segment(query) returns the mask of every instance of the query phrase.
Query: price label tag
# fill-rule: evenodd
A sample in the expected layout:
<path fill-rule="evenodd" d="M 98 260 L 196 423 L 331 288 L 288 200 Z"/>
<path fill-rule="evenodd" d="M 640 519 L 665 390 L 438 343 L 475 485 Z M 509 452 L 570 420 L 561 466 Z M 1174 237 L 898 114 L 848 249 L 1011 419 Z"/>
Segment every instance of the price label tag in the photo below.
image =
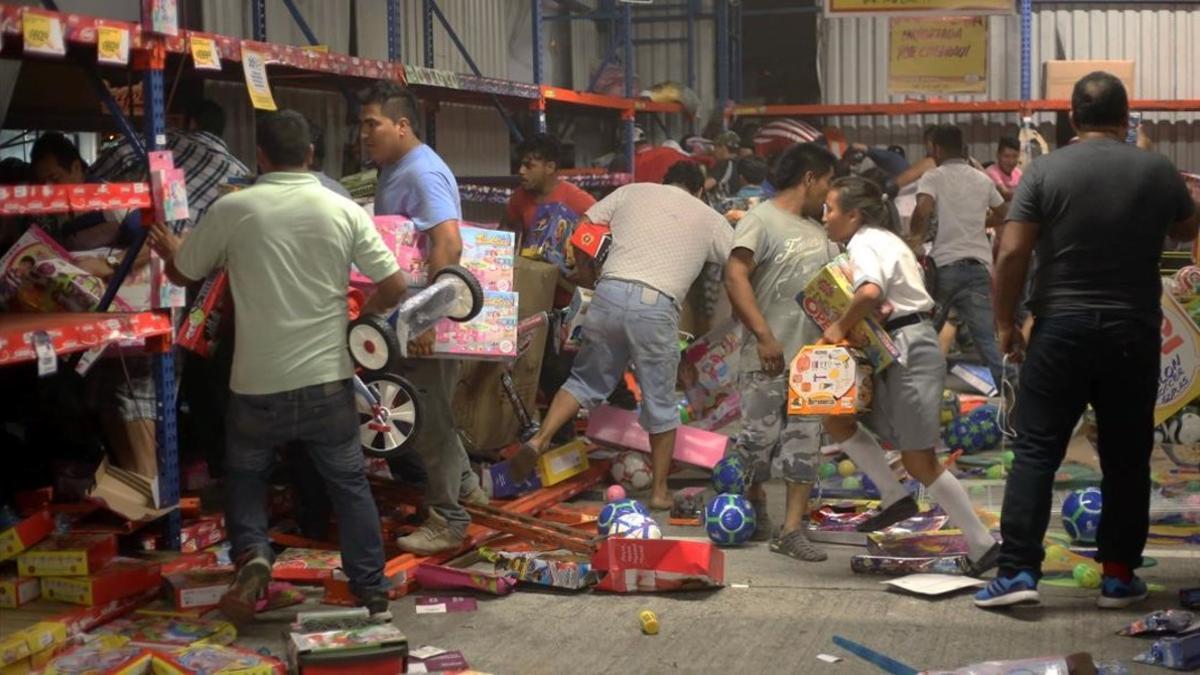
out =
<path fill-rule="evenodd" d="M 61 19 L 56 13 L 44 12 L 26 8 L 23 13 L 23 27 L 24 49 L 25 53 L 59 56 L 64 56 L 66 52 Z"/>
<path fill-rule="evenodd" d="M 75 368 L 75 371 L 81 376 L 85 376 L 102 354 L 107 350 L 111 343 L 106 343 L 92 348 L 83 353 L 81 358 Z"/>
<path fill-rule="evenodd" d="M 110 24 L 101 22 L 97 27 L 97 61 L 101 63 L 120 65 L 127 65 L 129 60 L 130 32 L 127 26 Z"/>
<path fill-rule="evenodd" d="M 37 361 L 37 370 L 39 377 L 45 377 L 57 373 L 57 356 L 52 345 L 49 335 L 44 331 L 36 331 L 31 335 Z"/>
<path fill-rule="evenodd" d="M 411 84 L 435 86 L 454 89 L 462 88 L 457 74 L 451 71 L 442 70 L 409 65 L 404 65 L 405 79 Z"/>
<path fill-rule="evenodd" d="M 266 70 L 267 55 L 257 50 L 250 48 L 243 44 L 242 53 L 242 60 L 245 82 L 253 107 L 257 109 L 272 111 L 278 110 L 271 92 Z"/>
<path fill-rule="evenodd" d="M 220 56 L 215 42 L 212 38 L 195 35 L 190 35 L 190 49 L 194 63 L 194 67 L 198 70 L 221 70 Z"/>

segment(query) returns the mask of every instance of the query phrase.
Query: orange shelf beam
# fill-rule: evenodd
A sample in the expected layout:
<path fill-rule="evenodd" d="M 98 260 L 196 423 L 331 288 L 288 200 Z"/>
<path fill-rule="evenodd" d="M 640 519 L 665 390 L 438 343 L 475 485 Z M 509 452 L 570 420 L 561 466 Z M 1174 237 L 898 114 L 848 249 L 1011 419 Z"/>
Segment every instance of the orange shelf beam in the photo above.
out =
<path fill-rule="evenodd" d="M 915 101 L 880 104 L 823 104 L 801 105 L 735 105 L 730 110 L 731 115 L 747 117 L 796 116 L 857 116 L 874 115 L 893 116 L 931 114 L 970 113 L 1010 113 L 1070 111 L 1070 102 L 1065 100 L 1033 100 L 1029 101 Z M 1135 100 L 1130 103 L 1131 109 L 1141 111 L 1200 111 L 1200 100 Z"/>
<path fill-rule="evenodd" d="M 557 87 L 542 86 L 542 98 L 547 101 L 624 111 L 676 113 L 683 111 L 682 105 L 675 103 L 658 103 L 644 99 L 631 99 L 576 91 Z"/>

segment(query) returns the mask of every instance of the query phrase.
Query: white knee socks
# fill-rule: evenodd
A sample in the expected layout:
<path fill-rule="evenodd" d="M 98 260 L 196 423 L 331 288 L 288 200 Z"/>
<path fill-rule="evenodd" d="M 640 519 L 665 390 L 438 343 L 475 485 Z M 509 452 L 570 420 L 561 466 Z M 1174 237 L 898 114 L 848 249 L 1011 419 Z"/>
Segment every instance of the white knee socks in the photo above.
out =
<path fill-rule="evenodd" d="M 840 448 L 857 466 L 860 470 L 874 482 L 881 494 L 881 503 L 885 508 L 909 495 L 895 476 L 888 463 L 884 451 L 875 439 L 860 427 L 852 437 L 839 443 Z"/>
<path fill-rule="evenodd" d="M 929 495 L 948 515 L 950 523 L 962 531 L 967 541 L 970 560 L 978 561 L 996 542 L 973 509 L 968 494 L 956 477 L 949 471 L 943 471 L 935 481 L 926 487 Z"/>

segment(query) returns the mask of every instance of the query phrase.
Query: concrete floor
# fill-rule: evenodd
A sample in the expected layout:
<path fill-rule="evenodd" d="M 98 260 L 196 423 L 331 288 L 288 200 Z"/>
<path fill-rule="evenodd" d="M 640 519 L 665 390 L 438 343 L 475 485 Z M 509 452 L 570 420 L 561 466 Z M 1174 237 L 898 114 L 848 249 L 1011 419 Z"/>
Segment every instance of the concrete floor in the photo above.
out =
<path fill-rule="evenodd" d="M 1089 651 L 1099 660 L 1121 660 L 1135 673 L 1164 671 L 1132 665 L 1130 658 L 1147 647 L 1150 641 L 1113 635 L 1121 627 L 1150 610 L 1177 607 L 1177 589 L 1200 584 L 1200 553 L 1185 549 L 1148 552 L 1159 560 L 1159 566 L 1144 570 L 1143 578 L 1168 587 L 1140 606 L 1126 611 L 1098 611 L 1094 604 L 1095 591 L 1042 588 L 1043 606 L 1002 613 L 974 609 L 967 593 L 933 601 L 883 590 L 879 577 L 857 576 L 849 570 L 849 558 L 860 549 L 830 546 L 827 563 L 801 563 L 770 552 L 764 543 L 726 550 L 726 588 L 706 593 L 621 595 L 600 593 L 562 594 L 520 590 L 504 598 L 480 597 L 478 612 L 416 616 L 413 597 L 402 598 L 393 605 L 397 624 L 415 647 L 426 644 L 462 652 L 473 669 L 499 674 L 589 673 L 866 673 L 881 672 L 832 644 L 834 634 L 858 641 L 916 668 L 955 668 L 979 661 Z M 242 643 L 283 655 L 281 635 L 286 623 L 282 618 L 277 622 L 262 622 L 243 631 Z M 658 636 L 641 635 L 637 614 L 642 608 L 656 611 L 662 628 Z M 782 485 L 772 484 L 770 510 L 777 523 L 782 519 Z M 704 537 L 700 528 L 667 528 L 666 537 Z M 819 653 L 842 656 L 845 661 L 832 665 L 816 660 Z"/>

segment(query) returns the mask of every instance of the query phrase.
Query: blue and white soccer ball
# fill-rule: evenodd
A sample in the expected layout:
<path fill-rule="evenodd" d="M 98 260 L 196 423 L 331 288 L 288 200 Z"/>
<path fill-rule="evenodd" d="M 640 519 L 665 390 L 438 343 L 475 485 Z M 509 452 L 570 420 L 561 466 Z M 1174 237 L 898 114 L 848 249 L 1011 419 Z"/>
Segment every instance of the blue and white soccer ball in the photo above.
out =
<path fill-rule="evenodd" d="M 646 506 L 636 499 L 624 499 L 607 503 L 602 508 L 598 517 L 598 533 L 603 536 L 608 535 L 618 518 L 626 514 L 640 514 L 648 517 L 650 513 Z"/>
<path fill-rule="evenodd" d="M 1100 489 L 1095 487 L 1089 487 L 1081 490 L 1075 490 L 1064 499 L 1061 514 L 1064 528 L 1073 541 L 1083 543 L 1095 543 L 1100 521 L 1102 502 L 1102 493 Z"/>
<path fill-rule="evenodd" d="M 718 462 L 714 467 L 712 473 L 712 485 L 717 494 L 743 494 L 746 488 L 747 478 L 746 466 L 740 457 L 730 454 Z"/>
<path fill-rule="evenodd" d="M 753 506 L 744 496 L 732 494 L 717 494 L 708 504 L 705 511 L 705 527 L 710 540 L 719 545 L 725 546 L 742 544 L 750 538 L 756 528 L 756 516 Z"/>
<path fill-rule="evenodd" d="M 614 537 L 636 539 L 662 539 L 661 531 L 655 520 L 644 514 L 634 512 L 623 514 L 617 518 L 611 528 L 610 535 Z"/>

